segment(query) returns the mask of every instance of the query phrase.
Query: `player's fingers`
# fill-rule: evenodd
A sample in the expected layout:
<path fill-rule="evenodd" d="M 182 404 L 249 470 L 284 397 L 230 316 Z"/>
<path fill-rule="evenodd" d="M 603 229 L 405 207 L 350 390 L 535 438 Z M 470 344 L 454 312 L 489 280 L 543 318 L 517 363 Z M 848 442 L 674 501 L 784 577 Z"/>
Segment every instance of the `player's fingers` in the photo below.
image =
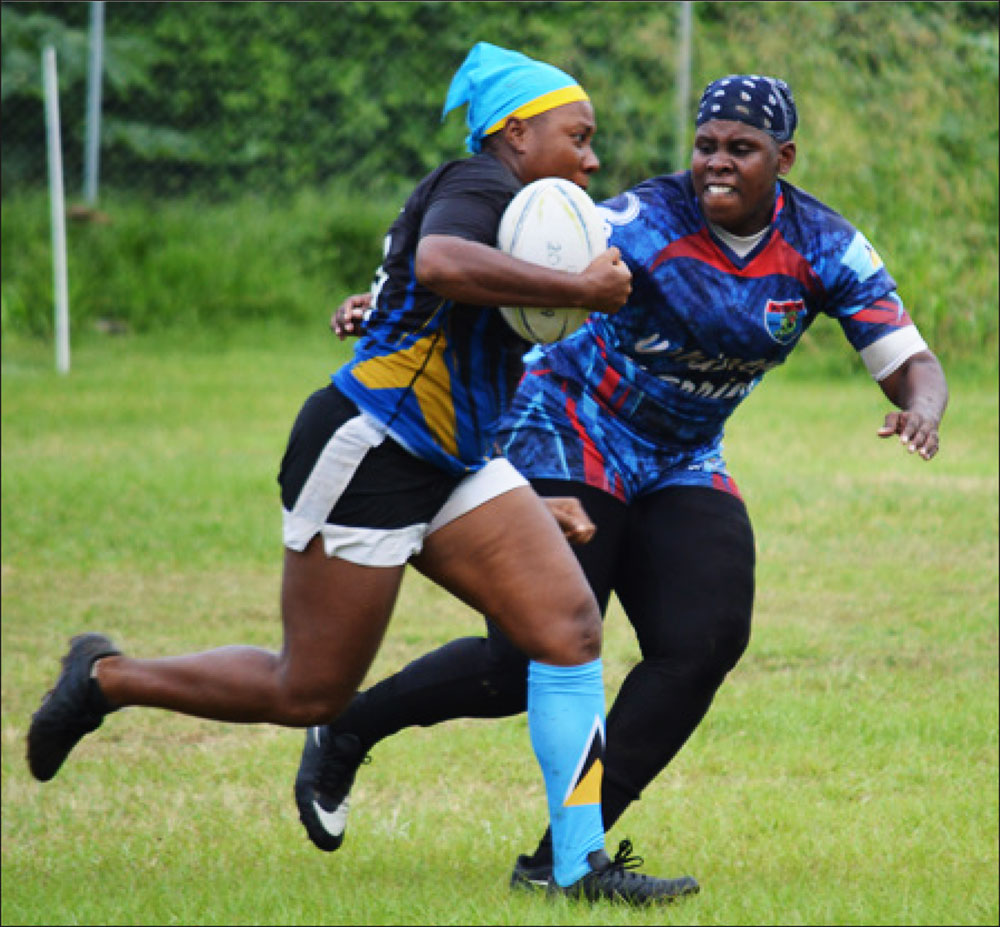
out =
<path fill-rule="evenodd" d="M 924 422 L 915 432 L 908 441 L 907 446 L 910 453 L 917 453 L 924 459 L 929 460 L 936 454 L 939 447 L 939 437 L 935 426 L 929 422 Z"/>
<path fill-rule="evenodd" d="M 926 460 L 932 459 L 937 453 L 939 449 L 939 438 L 936 432 L 933 432 L 918 450 L 919 455 Z"/>
<path fill-rule="evenodd" d="M 591 539 L 597 528 L 587 514 L 579 500 L 574 497 L 549 497 L 544 500 L 548 508 L 555 518 L 567 540 L 573 544 L 580 544 L 585 543 Z"/>
<path fill-rule="evenodd" d="M 937 432 L 933 423 L 927 420 L 918 420 L 909 422 L 900 439 L 907 447 L 910 453 L 918 452 L 928 460 L 927 452 L 933 447 L 935 453 L 938 442 Z"/>
<path fill-rule="evenodd" d="M 568 542 L 575 546 L 586 544 L 591 540 L 596 531 L 596 527 L 588 520 L 583 521 L 576 521 L 565 523 L 563 525 L 564 534 Z"/>
<path fill-rule="evenodd" d="M 591 524 L 581 529 L 574 535 L 573 544 L 580 545 L 588 543 L 593 537 L 596 532 L 596 526 Z"/>
<path fill-rule="evenodd" d="M 884 423 L 878 431 L 879 437 L 887 437 L 900 432 L 904 419 L 903 415 L 898 412 L 890 412 L 885 417 Z"/>

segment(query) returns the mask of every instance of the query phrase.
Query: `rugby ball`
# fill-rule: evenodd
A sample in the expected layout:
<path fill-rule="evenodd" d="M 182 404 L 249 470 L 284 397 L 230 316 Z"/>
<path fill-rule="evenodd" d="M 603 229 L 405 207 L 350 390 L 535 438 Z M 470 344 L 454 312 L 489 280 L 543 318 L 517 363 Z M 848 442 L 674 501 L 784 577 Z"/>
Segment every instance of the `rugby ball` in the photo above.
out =
<path fill-rule="evenodd" d="M 607 237 L 602 219 L 595 204 L 585 191 L 573 182 L 561 178 L 547 177 L 525 186 L 512 200 L 503 214 L 498 232 L 498 247 L 506 253 L 526 261 L 571 273 L 580 273 L 607 248 Z M 523 338 L 534 343 L 548 343 L 562 339 L 580 327 L 589 314 L 589 309 L 565 308 L 500 307 L 501 315 L 510 327 Z"/>

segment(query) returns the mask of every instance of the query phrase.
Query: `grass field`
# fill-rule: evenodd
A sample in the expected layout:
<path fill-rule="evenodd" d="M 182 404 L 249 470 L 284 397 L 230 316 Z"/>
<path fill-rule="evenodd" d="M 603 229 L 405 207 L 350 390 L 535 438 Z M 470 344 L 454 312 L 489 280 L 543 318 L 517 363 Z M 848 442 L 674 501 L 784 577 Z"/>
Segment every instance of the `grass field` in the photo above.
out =
<path fill-rule="evenodd" d="M 888 405 L 863 372 L 852 380 L 810 377 L 797 356 L 746 401 L 727 433 L 727 455 L 754 519 L 759 557 L 755 630 L 749 649 L 688 746 L 608 836 L 611 847 L 628 835 L 654 874 L 695 874 L 703 893 L 675 907 L 642 912 L 605 905 L 596 910 L 509 893 L 505 883 L 515 854 L 531 849 L 544 824 L 544 797 L 523 717 L 408 731 L 379 746 L 359 775 L 346 846 L 333 856 L 314 851 L 299 826 L 290 792 L 302 741 L 296 730 L 218 724 L 154 711 L 122 711 L 80 745 L 56 780 L 43 786 L 29 778 L 23 756 L 27 721 L 56 674 L 67 637 L 83 629 L 103 629 L 135 656 L 166 655 L 240 641 L 276 649 L 280 547 L 276 471 L 290 424 L 302 400 L 338 362 L 340 348 L 321 325 L 309 332 L 260 327 L 229 338 L 80 338 L 68 377 L 54 374 L 51 346 L 6 339 L 3 346 L 2 589 L 2 919 L 4 924 L 992 924 L 998 922 L 998 418 L 996 378 L 962 379 L 955 371 L 939 457 L 929 465 L 874 435 Z M 410 577 L 372 680 L 453 636 L 479 631 L 479 618 L 417 577 Z M 606 622 L 605 666 L 611 695 L 637 655 L 626 621 L 614 604 Z"/>

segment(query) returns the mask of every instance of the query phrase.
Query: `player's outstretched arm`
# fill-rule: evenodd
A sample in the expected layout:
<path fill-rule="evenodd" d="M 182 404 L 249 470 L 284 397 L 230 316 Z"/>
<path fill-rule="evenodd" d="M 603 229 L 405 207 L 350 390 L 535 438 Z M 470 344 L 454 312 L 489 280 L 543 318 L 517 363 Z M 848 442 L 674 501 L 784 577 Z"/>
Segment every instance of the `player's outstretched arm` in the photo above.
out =
<path fill-rule="evenodd" d="M 931 351 L 922 351 L 913 355 L 898 369 L 879 383 L 886 397 L 901 410 L 887 414 L 883 425 L 878 432 L 879 438 L 899 435 L 901 443 L 912 453 L 917 453 L 925 460 L 933 459 L 939 448 L 939 428 L 948 400 L 948 388 L 944 372 L 936 356 Z"/>

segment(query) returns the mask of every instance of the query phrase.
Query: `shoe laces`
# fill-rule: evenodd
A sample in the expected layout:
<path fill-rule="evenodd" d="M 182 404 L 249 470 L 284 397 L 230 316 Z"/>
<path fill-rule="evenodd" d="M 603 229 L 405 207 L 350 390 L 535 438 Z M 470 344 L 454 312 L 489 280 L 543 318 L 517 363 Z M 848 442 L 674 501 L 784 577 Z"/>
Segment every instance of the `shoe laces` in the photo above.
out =
<path fill-rule="evenodd" d="M 610 864 L 607 871 L 614 870 L 623 873 L 627 870 L 632 870 L 640 868 L 644 862 L 644 858 L 632 852 L 633 845 L 630 839 L 626 838 L 621 840 L 615 855 Z"/>
<path fill-rule="evenodd" d="M 597 874 L 599 881 L 606 885 L 615 886 L 627 893 L 638 890 L 644 892 L 648 890 L 651 880 L 648 875 L 634 871 L 643 865 L 644 861 L 643 857 L 633 853 L 633 845 L 627 837 L 621 841 L 615 855 L 606 867 Z"/>

